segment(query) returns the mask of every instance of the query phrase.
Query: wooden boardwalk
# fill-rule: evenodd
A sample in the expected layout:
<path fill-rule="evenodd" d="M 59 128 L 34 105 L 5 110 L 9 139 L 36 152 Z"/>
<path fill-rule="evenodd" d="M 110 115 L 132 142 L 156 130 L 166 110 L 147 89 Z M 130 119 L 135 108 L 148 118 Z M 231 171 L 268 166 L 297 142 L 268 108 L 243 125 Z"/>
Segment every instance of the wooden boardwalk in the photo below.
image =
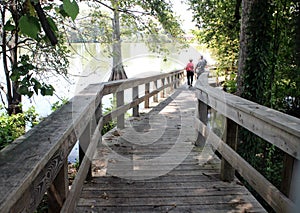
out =
<path fill-rule="evenodd" d="M 148 113 L 127 121 L 125 129 L 120 131 L 115 130 L 104 136 L 102 144 L 98 146 L 97 153 L 93 162 L 93 177 L 91 181 L 85 183 L 76 209 L 77 213 L 90 212 L 196 212 L 266 212 L 263 208 L 237 179 L 230 183 L 221 181 L 219 177 L 220 171 L 220 161 L 217 156 L 202 152 L 203 148 L 194 145 L 197 137 L 193 122 L 196 100 L 194 90 L 181 87 L 171 96 L 156 106 Z"/>

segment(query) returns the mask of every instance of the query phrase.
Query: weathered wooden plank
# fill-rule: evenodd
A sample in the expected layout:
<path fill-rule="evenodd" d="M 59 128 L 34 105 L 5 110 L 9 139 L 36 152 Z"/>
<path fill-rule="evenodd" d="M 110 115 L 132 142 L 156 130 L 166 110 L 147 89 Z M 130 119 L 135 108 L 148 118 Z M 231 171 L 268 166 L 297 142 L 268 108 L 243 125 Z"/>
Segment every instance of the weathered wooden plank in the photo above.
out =
<path fill-rule="evenodd" d="M 183 189 L 195 190 L 199 189 L 207 189 L 209 188 L 214 189 L 221 190 L 225 191 L 227 188 L 231 189 L 235 189 L 240 191 L 244 193 L 245 191 L 249 192 L 246 189 L 236 183 L 229 184 L 225 182 L 221 181 L 217 181 L 208 177 L 206 177 L 207 181 L 198 181 L 184 182 L 179 180 L 184 180 L 185 176 L 178 176 L 178 181 L 170 182 L 154 182 L 150 180 L 144 180 L 144 182 L 140 181 L 127 180 L 122 182 L 115 182 L 97 183 L 93 183 L 85 184 L 83 191 L 92 191 L 97 189 L 107 191 L 131 191 L 132 189 L 137 190 L 144 190 L 146 193 L 148 190 L 155 189 L 162 191 L 169 190 L 178 190 L 179 195 Z M 199 176 L 204 176 L 206 175 L 201 174 Z"/>
<path fill-rule="evenodd" d="M 107 123 L 111 120 L 125 113 L 130 109 L 136 106 L 141 103 L 146 99 L 151 97 L 168 87 L 171 86 L 168 84 L 161 87 L 155 91 L 150 92 L 150 93 L 135 100 L 129 103 L 124 105 L 124 104 L 120 106 L 116 109 L 109 113 L 105 115 L 104 115 L 103 119 L 105 125 Z"/>
<path fill-rule="evenodd" d="M 136 198 L 135 197 L 129 198 L 125 198 L 104 199 L 100 196 L 91 198 L 81 198 L 78 203 L 79 206 L 137 206 L 154 206 L 159 205 L 157 206 L 166 205 L 199 205 L 218 204 L 229 205 L 233 208 L 238 205 L 242 204 L 251 203 L 252 200 L 250 195 L 249 198 L 251 200 L 247 200 L 248 197 L 240 195 L 229 195 L 213 196 L 209 196 L 201 197 L 203 196 L 191 197 L 176 197 L 173 195 L 166 197 L 156 197 L 144 198 L 140 197 Z"/>
<path fill-rule="evenodd" d="M 140 198 L 161 197 L 167 197 L 171 195 L 174 197 L 182 197 L 180 196 L 189 197 L 198 197 L 211 196 L 234 195 L 248 195 L 249 191 L 243 189 L 241 186 L 237 187 L 214 187 L 208 188 L 209 185 L 206 185 L 206 187 L 196 187 L 196 183 L 194 188 L 181 188 L 181 191 L 177 188 L 170 188 L 172 189 L 167 188 L 163 190 L 156 188 L 148 188 L 146 183 L 144 188 L 136 188 L 134 184 L 130 184 L 131 188 L 124 189 L 110 190 L 112 189 L 104 190 L 100 188 L 92 187 L 91 188 L 85 187 L 81 195 L 85 198 L 92 198 L 96 196 L 102 195 L 105 193 L 108 197 L 113 198 L 119 198 L 136 197 Z M 144 192 L 147 191 L 147 193 Z"/>
<path fill-rule="evenodd" d="M 218 137 L 218 136 L 211 131 L 199 120 L 195 119 L 196 124 L 196 128 L 200 131 L 204 132 L 207 139 L 207 143 L 211 143 L 221 154 L 243 177 L 247 181 L 264 199 L 268 204 L 278 212 L 290 212 L 295 209 L 295 204 L 284 195 L 247 162 Z"/>
<path fill-rule="evenodd" d="M 267 212 L 259 207 L 254 207 L 248 203 L 246 204 L 242 204 L 235 207 L 233 206 L 224 206 L 223 204 L 205 205 L 175 205 L 169 204 L 150 206 L 132 206 L 128 207 L 124 206 L 123 207 L 115 206 L 111 207 L 103 206 L 104 207 L 93 206 L 85 207 L 85 206 L 77 208 L 76 213 L 80 213 L 84 212 L 86 213 L 101 212 L 114 212 L 133 213 L 137 213 L 144 212 L 142 213 L 164 212 L 181 213 L 185 212 L 196 213 L 225 213 L 223 212 L 238 213 L 244 212 L 251 213 L 256 213 Z"/>
<path fill-rule="evenodd" d="M 153 76 L 150 76 L 143 78 L 121 80 L 110 82 L 105 84 L 105 86 L 103 90 L 103 95 L 106 95 L 114 93 L 138 86 L 141 85 L 151 82 L 155 81 L 174 75 L 178 73 L 182 73 L 184 71 L 182 70 L 177 70 L 179 71 L 168 72 L 170 73 L 165 73 Z"/>
<path fill-rule="evenodd" d="M 300 159 L 300 119 L 288 115 L 241 98 L 212 87 L 208 87 L 198 86 L 197 88 L 204 92 L 198 94 L 198 98 L 216 110 L 245 128 L 278 147 L 295 158 Z"/>
<path fill-rule="evenodd" d="M 233 187 L 236 183 L 240 188 L 241 184 L 237 179 L 235 183 L 234 182 L 230 184 L 220 181 L 220 175 L 217 171 L 213 170 L 212 172 L 207 172 L 204 170 L 202 175 L 198 176 L 194 175 L 189 175 L 187 174 L 179 176 L 170 175 L 160 176 L 159 177 L 148 180 L 147 179 L 147 183 L 166 183 L 187 182 L 209 182 L 213 181 L 215 182 L 214 186 L 218 184 L 218 187 Z M 92 188 L 93 184 L 98 184 L 99 188 L 101 188 L 100 184 L 105 185 L 110 184 L 114 185 L 115 184 L 128 184 L 132 183 L 139 184 L 144 184 L 144 180 L 139 180 L 131 181 L 129 180 L 116 177 L 106 176 L 98 176 L 100 177 L 96 177 L 91 181 L 87 182 L 85 185 L 85 189 L 90 186 L 91 186 Z"/>

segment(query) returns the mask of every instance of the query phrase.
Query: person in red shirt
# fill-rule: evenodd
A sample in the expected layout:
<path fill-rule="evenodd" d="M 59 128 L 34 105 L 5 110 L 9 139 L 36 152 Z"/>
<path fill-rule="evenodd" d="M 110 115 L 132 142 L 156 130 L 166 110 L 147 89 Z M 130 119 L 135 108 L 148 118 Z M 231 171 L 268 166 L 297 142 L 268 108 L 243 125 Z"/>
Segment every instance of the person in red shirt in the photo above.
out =
<path fill-rule="evenodd" d="M 194 68 L 193 59 L 190 59 L 189 62 L 186 67 L 187 75 L 187 82 L 190 88 L 192 86 L 194 74 Z"/>

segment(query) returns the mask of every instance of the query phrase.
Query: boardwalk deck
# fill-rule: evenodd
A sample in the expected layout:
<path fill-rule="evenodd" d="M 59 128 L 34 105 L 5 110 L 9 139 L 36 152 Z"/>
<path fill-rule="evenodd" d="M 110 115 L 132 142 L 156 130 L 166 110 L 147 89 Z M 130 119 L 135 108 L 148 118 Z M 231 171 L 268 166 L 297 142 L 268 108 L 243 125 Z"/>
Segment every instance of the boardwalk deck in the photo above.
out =
<path fill-rule="evenodd" d="M 105 136 L 103 142 L 98 148 L 95 156 L 93 169 L 94 175 L 92 181 L 85 183 L 75 212 L 185 212 L 266 212 L 263 208 L 238 180 L 229 183 L 221 181 L 219 177 L 220 161 L 215 155 L 211 156 L 203 152 L 202 147 L 194 146 L 196 135 L 193 125 L 193 119 L 195 108 L 195 94 L 193 89 L 188 90 L 182 87 L 171 96 L 153 108 L 148 114 L 144 114 L 140 117 L 129 120 L 124 130 L 111 132 Z"/>

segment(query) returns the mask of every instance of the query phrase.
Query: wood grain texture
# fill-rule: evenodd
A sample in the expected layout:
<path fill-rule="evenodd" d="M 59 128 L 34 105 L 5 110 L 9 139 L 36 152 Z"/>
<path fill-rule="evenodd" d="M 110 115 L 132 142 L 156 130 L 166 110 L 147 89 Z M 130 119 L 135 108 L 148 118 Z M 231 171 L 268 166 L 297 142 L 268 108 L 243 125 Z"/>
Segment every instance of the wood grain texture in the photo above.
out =
<path fill-rule="evenodd" d="M 276 212 L 292 212 L 295 208 L 295 204 L 290 200 L 273 185 L 256 170 L 230 147 L 225 143 L 212 131 L 204 124 L 199 120 L 195 118 L 196 127 L 199 131 L 203 132 L 207 141 L 207 144 L 211 144 L 214 148 L 220 152 L 223 158 L 225 158 L 228 163 L 239 172 L 242 176 L 262 197 Z"/>
<path fill-rule="evenodd" d="M 220 180 L 220 161 L 215 155 L 210 158 L 206 158 L 201 147 L 194 147 L 197 136 L 192 118 L 195 114 L 196 103 L 194 91 L 180 88 L 171 96 L 156 106 L 147 114 L 141 114 L 141 117 L 128 120 L 124 130 L 113 130 L 104 136 L 102 145 L 98 147 L 93 163 L 94 179 L 84 184 L 75 212 L 266 212 L 238 180 L 228 183 Z M 181 156 L 185 157 L 178 161 Z"/>
<path fill-rule="evenodd" d="M 90 86 L 76 96 L 66 105 L 59 110 L 53 113 L 38 125 L 23 136 L 18 139 L 12 144 L 0 152 L 0 212 L 10 212 L 33 211 L 39 203 L 42 197 L 53 181 L 65 162 L 66 158 L 90 119 L 90 113 L 95 107 L 95 98 L 104 86 L 100 84 Z"/>
<path fill-rule="evenodd" d="M 109 93 L 121 91 L 125 88 L 131 88 L 133 84 L 135 86 L 184 72 L 182 71 L 174 71 L 174 72 L 162 74 L 158 76 L 152 76 L 141 79 L 133 79 L 129 80 L 125 83 L 121 81 L 111 83 L 95 84 L 90 85 L 70 100 L 70 102 L 59 110 L 53 113 L 37 126 L 18 139 L 13 143 L 0 152 L 0 212 L 15 212 L 32 211 L 36 208 L 46 191 L 50 186 L 65 163 L 68 155 L 78 139 L 84 131 L 89 123 L 97 123 L 101 116 L 101 101 L 103 96 Z M 60 206 L 61 201 L 54 186 L 50 190 L 57 201 Z M 90 148 L 86 146 L 86 151 Z"/>
<path fill-rule="evenodd" d="M 219 89 L 208 86 L 197 82 L 196 86 L 198 90 L 197 95 L 198 99 L 207 104 L 226 117 L 232 120 L 270 143 L 271 143 L 290 155 L 299 160 L 300 158 L 300 119 L 288 115 L 241 98 L 235 95 L 229 94 Z"/>

